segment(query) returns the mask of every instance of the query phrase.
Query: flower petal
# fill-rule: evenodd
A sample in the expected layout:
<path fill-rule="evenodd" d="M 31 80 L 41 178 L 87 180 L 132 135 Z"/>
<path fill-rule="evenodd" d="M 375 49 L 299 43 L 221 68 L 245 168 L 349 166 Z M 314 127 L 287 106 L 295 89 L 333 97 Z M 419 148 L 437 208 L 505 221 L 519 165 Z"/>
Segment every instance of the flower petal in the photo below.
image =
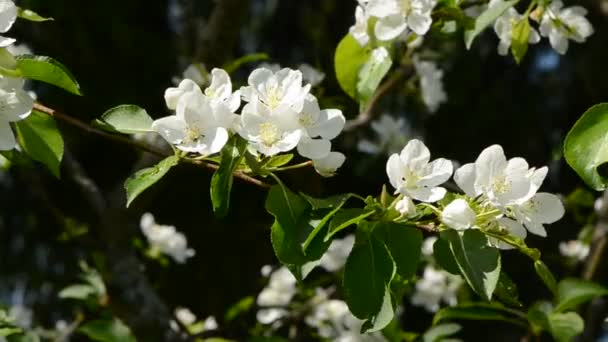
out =
<path fill-rule="evenodd" d="M 327 156 L 331 149 L 331 144 L 329 140 L 323 139 L 313 139 L 302 137 L 299 142 L 297 146 L 297 150 L 300 155 L 306 158 L 313 159 L 321 159 Z"/>
<path fill-rule="evenodd" d="M 407 28 L 407 24 L 403 15 L 399 14 L 394 14 L 378 19 L 374 28 L 374 33 L 379 40 L 386 41 L 391 40 L 396 38 L 404 32 Z"/>
<path fill-rule="evenodd" d="M 455 171 L 454 176 L 454 180 L 459 187 L 470 197 L 476 197 L 481 193 L 475 190 L 475 180 L 476 176 L 474 163 L 469 163 L 462 166 Z"/>
<path fill-rule="evenodd" d="M 176 116 L 170 116 L 155 120 L 152 125 L 152 129 L 160 134 L 165 140 L 174 145 L 181 143 L 186 136 L 186 131 L 187 127 L 185 122 L 180 118 Z"/>
<path fill-rule="evenodd" d="M 0 121 L 0 150 L 11 150 L 16 147 L 16 143 L 14 135 L 9 123 L 5 121 Z"/>

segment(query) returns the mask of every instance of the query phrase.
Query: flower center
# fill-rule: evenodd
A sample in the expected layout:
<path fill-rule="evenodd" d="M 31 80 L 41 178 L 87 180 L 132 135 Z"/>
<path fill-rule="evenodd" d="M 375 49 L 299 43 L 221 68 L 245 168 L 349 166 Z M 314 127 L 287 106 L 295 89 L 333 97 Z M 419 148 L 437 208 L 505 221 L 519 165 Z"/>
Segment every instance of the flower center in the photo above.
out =
<path fill-rule="evenodd" d="M 404 188 L 408 188 L 415 187 L 418 183 L 421 177 L 413 170 L 409 169 L 407 170 L 406 170 L 404 175 L 401 180 L 402 180 Z"/>
<path fill-rule="evenodd" d="M 408 16 L 411 10 L 411 0 L 402 0 L 399 2 L 399 6 L 404 16 Z"/>
<path fill-rule="evenodd" d="M 300 124 L 305 127 L 309 127 L 313 125 L 315 121 L 312 114 L 307 112 L 302 112 L 304 113 L 301 113 L 298 119 Z"/>
<path fill-rule="evenodd" d="M 276 108 L 280 104 L 283 97 L 283 93 L 282 89 L 281 89 L 275 85 L 271 85 L 267 90 L 267 102 L 268 106 L 272 108 Z"/>
<path fill-rule="evenodd" d="M 492 182 L 492 188 L 495 193 L 499 194 L 503 194 L 509 191 L 510 185 L 510 184 L 505 177 L 499 177 Z"/>
<path fill-rule="evenodd" d="M 186 131 L 186 136 L 184 139 L 184 143 L 191 143 L 196 141 L 200 138 L 202 134 L 201 134 L 199 129 L 191 127 L 188 127 Z"/>
<path fill-rule="evenodd" d="M 270 146 L 274 144 L 278 141 L 280 137 L 280 133 L 278 127 L 274 123 L 268 122 L 260 124 L 259 133 L 262 143 L 267 146 Z"/>

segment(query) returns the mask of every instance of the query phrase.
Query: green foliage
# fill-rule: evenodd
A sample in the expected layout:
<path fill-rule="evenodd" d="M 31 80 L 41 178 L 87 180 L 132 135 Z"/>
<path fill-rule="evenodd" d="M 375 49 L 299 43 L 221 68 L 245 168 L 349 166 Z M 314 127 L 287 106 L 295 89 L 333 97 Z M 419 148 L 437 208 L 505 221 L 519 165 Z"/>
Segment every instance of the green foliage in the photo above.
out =
<path fill-rule="evenodd" d="M 555 294 L 557 289 L 557 283 L 554 276 L 545 264 L 540 260 L 536 260 L 534 263 L 535 270 L 538 275 L 550 291 Z"/>
<path fill-rule="evenodd" d="M 608 139 L 605 138 L 608 131 L 608 103 L 603 103 L 594 106 L 587 110 L 582 116 L 574 125 L 565 138 L 564 147 L 564 156 L 567 162 L 583 180 L 587 185 L 595 190 L 600 191 L 605 190 L 608 183 L 605 172 L 601 169 L 608 160 Z"/>
<path fill-rule="evenodd" d="M 455 275 L 460 275 L 460 272 L 458 266 L 450 249 L 449 243 L 445 238 L 438 237 L 438 238 L 433 245 L 433 253 L 435 260 L 439 265 L 442 268 L 448 272 Z"/>
<path fill-rule="evenodd" d="M 395 274 L 396 268 L 386 245 L 372 234 L 363 230 L 371 227 L 365 227 L 358 230 L 355 245 L 348 258 L 345 266 L 343 283 L 345 299 L 351 312 L 357 317 L 366 321 L 363 326 L 362 331 L 373 331 L 381 329 L 390 323 L 394 314 L 391 302 L 390 283 Z M 363 226 L 369 224 L 362 222 Z"/>
<path fill-rule="evenodd" d="M 528 50 L 528 42 L 531 30 L 528 18 L 525 16 L 514 25 L 513 24 L 512 33 L 511 51 L 514 57 L 517 64 L 520 64 Z"/>
<path fill-rule="evenodd" d="M 485 11 L 475 20 L 475 24 L 474 28 L 465 31 L 464 38 L 465 36 L 465 45 L 469 50 L 473 41 L 486 27 L 494 23 L 494 21 L 510 8 L 517 4 L 519 0 L 512 0 L 510 1 L 500 2 L 489 8 Z"/>
<path fill-rule="evenodd" d="M 78 328 L 78 332 L 83 333 L 93 341 L 108 342 L 135 342 L 137 341 L 127 326 L 115 317 L 114 319 L 103 319 L 87 322 Z"/>
<path fill-rule="evenodd" d="M 368 60 L 371 54 L 369 48 L 361 47 L 359 43 L 348 33 L 341 41 L 336 48 L 334 60 L 336 76 L 340 86 L 351 98 L 356 99 L 358 98 L 358 93 L 359 73 L 361 69 Z"/>
<path fill-rule="evenodd" d="M 392 66 L 392 60 L 389 54 L 382 56 L 376 56 L 372 54 L 361 68 L 358 74 L 357 89 L 358 98 L 361 106 L 364 106 L 371 98 L 381 82 Z M 379 59 L 376 57 L 383 57 Z"/>
<path fill-rule="evenodd" d="M 556 340 L 560 342 L 568 342 L 573 341 L 576 336 L 583 332 L 584 326 L 584 322 L 580 315 L 574 312 L 570 312 L 566 313 L 553 313 L 548 316 L 549 331 Z"/>
<path fill-rule="evenodd" d="M 228 309 L 225 315 L 225 321 L 228 322 L 233 321 L 234 319 L 247 312 L 254 306 L 255 302 L 255 297 L 251 296 L 247 296 L 239 301 Z"/>
<path fill-rule="evenodd" d="M 444 321 L 457 320 L 491 321 L 500 321 L 509 323 L 523 327 L 525 330 L 527 327 L 527 323 L 523 318 L 523 313 L 519 313 L 511 309 L 506 308 L 498 303 L 466 303 L 453 307 L 447 307 L 442 309 L 436 313 L 433 319 L 433 324 L 437 324 Z"/>
<path fill-rule="evenodd" d="M 422 337 L 422 342 L 438 342 L 446 339 L 445 338 L 455 334 L 459 332 L 463 328 L 459 324 L 453 323 L 449 323 L 445 324 L 442 324 L 434 326 L 427 330 Z"/>
<path fill-rule="evenodd" d="M 368 217 L 372 215 L 376 211 L 370 210 L 372 211 L 358 208 L 348 208 L 337 212 L 331 221 L 329 227 L 328 233 L 324 240 L 329 240 L 336 234 L 346 228 L 352 225 L 356 225 L 363 220 Z"/>
<path fill-rule="evenodd" d="M 448 240 L 451 251 L 462 275 L 473 290 L 483 299 L 489 301 L 491 298 L 499 278 L 501 266 L 501 259 L 498 249 L 488 246 L 488 242 L 486 236 L 481 232 L 477 230 L 467 230 L 462 233 L 452 230 L 442 231 L 442 236 Z"/>
<path fill-rule="evenodd" d="M 106 111 L 99 119 L 94 120 L 93 124 L 96 126 L 111 132 L 117 132 L 127 134 L 132 134 L 150 132 L 153 120 L 148 114 L 145 109 L 135 105 L 120 105 Z"/>
<path fill-rule="evenodd" d="M 177 156 L 169 156 L 156 165 L 152 167 L 140 170 L 126 180 L 124 186 L 126 191 L 127 201 L 127 207 L 145 190 L 157 182 L 165 176 L 170 169 L 177 164 L 179 160 Z"/>
<path fill-rule="evenodd" d="M 53 21 L 55 19 L 48 17 L 44 17 L 33 11 L 28 9 L 25 9 L 18 7 L 18 17 L 27 20 L 35 22 Z"/>
<path fill-rule="evenodd" d="M 50 57 L 44 56 L 37 56 L 24 55 L 16 57 L 18 68 L 22 77 L 47 83 L 61 88 L 69 92 L 77 95 L 81 95 L 80 87 L 75 78 L 67 68 L 59 62 Z"/>
<path fill-rule="evenodd" d="M 416 272 L 421 253 L 422 237 L 422 233 L 415 228 L 406 225 L 389 222 L 379 222 L 375 228 L 375 232 L 381 239 L 387 247 L 394 262 L 397 268 L 397 273 L 403 279 L 407 280 L 414 276 Z"/>
<path fill-rule="evenodd" d="M 221 151 L 221 161 L 219 167 L 213 175 L 211 180 L 210 193 L 214 212 L 217 217 L 225 217 L 229 211 L 230 195 L 233 182 L 233 173 L 243 158 L 248 143 L 237 135 L 233 135 Z"/>
<path fill-rule="evenodd" d="M 502 302 L 507 305 L 515 307 L 521 307 L 523 306 L 519 299 L 519 294 L 518 289 L 516 285 L 508 275 L 503 270 L 500 274 L 498 282 L 495 291 L 495 296 Z"/>
<path fill-rule="evenodd" d="M 568 278 L 559 282 L 557 286 L 556 306 L 554 310 L 556 312 L 563 312 L 569 310 L 574 309 L 579 305 L 596 297 L 608 295 L 608 289 L 598 284 L 580 279 Z"/>
<path fill-rule="evenodd" d="M 26 119 L 19 121 L 15 123 L 19 142 L 24 151 L 33 159 L 42 163 L 57 177 L 60 178 L 60 166 L 64 151 L 64 141 L 57 127 L 54 119 L 50 116 L 34 110 Z"/>

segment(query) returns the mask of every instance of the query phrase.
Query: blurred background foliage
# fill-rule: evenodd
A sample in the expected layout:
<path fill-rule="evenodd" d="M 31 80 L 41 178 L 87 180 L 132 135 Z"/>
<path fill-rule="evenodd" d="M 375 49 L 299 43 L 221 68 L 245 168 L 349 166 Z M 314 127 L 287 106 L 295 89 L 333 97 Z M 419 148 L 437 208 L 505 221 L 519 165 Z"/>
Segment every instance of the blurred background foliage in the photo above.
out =
<path fill-rule="evenodd" d="M 357 115 L 358 107 L 339 88 L 333 72 L 333 52 L 354 21 L 355 1 L 335 0 L 281 1 L 277 0 L 223 1 L 237 7 L 215 33 L 224 35 L 219 43 L 209 41 L 211 18 L 216 5 L 213 1 L 177 0 L 115 0 L 93 1 L 61 0 L 26 0 L 18 4 L 56 20 L 45 23 L 18 22 L 12 33 L 37 54 L 52 56 L 66 65 L 78 78 L 85 96 L 75 97 L 50 86 L 36 84 L 34 89 L 42 103 L 85 121 L 90 121 L 111 107 L 128 102 L 145 108 L 154 118 L 167 115 L 162 93 L 190 62 L 204 62 L 209 69 L 253 52 L 266 52 L 274 62 L 293 67 L 305 62 L 327 72 L 322 87 L 322 102 L 342 108 L 348 119 Z M 561 158 L 560 145 L 567 131 L 587 108 L 608 98 L 608 2 L 604 0 L 584 0 L 577 3 L 587 8 L 596 33 L 584 44 L 572 44 L 566 56 L 557 55 L 545 40 L 531 49 L 520 67 L 510 58 L 496 54 L 497 37 L 488 29 L 467 52 L 461 34 L 435 35 L 425 43 L 434 49 L 440 67 L 445 70 L 444 82 L 449 101 L 433 114 L 427 113 L 418 99 L 400 88 L 383 101 L 377 112 L 406 118 L 413 136 L 422 136 L 435 157 L 445 157 L 462 163 L 474 160 L 482 148 L 495 143 L 503 145 L 508 157 L 523 156 L 534 166 L 551 166 L 545 190 L 566 195 L 584 184 Z M 219 317 L 235 302 L 262 289 L 259 270 L 263 264 L 276 264 L 269 241 L 270 216 L 264 210 L 265 191 L 236 179 L 230 215 L 221 221 L 214 218 L 209 197 L 210 172 L 181 165 L 126 212 L 129 224 L 116 235 L 120 246 L 130 246 L 134 237 L 140 236 L 139 219 L 143 212 L 153 212 L 160 223 L 174 225 L 187 235 L 189 243 L 198 253 L 188 263 L 164 268 L 141 257 L 146 276 L 168 308 L 185 305 L 200 317 L 213 314 Z M 76 280 L 79 259 L 103 266 L 106 251 L 117 243 L 97 230 L 98 219 L 72 181 L 55 179 L 41 165 L 31 169 L 14 168 L 0 175 L 0 302 L 9 306 L 19 301 L 34 310 L 37 323 L 51 327 L 57 319 L 69 319 L 72 308 L 55 295 L 60 289 Z M 340 136 L 337 147 L 349 157 L 336 178 L 322 179 L 311 170 L 300 170 L 285 174 L 285 181 L 293 188 L 315 195 L 325 195 L 354 190 L 363 195 L 376 194 L 387 180 L 385 170 L 386 156 L 369 156 L 356 150 L 357 141 L 372 134 L 366 127 Z M 59 123 L 69 151 L 104 191 L 115 192 L 133 171 L 140 152 Z M 558 241 L 575 238 L 593 211 L 588 201 L 579 201 L 579 219 L 571 214 L 549 228 L 548 239 L 529 238 L 529 244 L 544 250 L 544 258 L 559 277 L 580 274 L 580 268 L 568 268 L 556 257 Z M 521 300 L 526 304 L 540 297 L 549 297 L 528 260 L 507 251 L 503 265 L 520 288 Z M 475 322 L 464 329 L 466 340 L 484 340 L 489 332 L 495 340 L 511 340 L 520 333 L 508 326 Z M 432 316 L 419 308 L 406 306 L 402 321 L 407 329 L 421 331 L 427 327 Z M 234 82 L 241 85 L 254 65 L 248 64 L 233 75 Z M 595 280 L 607 284 L 606 261 L 598 271 Z"/>

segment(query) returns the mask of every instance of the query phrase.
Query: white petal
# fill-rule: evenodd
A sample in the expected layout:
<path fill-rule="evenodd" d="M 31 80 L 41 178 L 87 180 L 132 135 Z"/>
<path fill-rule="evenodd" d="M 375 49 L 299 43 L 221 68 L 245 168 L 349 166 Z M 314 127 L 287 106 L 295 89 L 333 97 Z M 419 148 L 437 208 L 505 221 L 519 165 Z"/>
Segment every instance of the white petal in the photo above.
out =
<path fill-rule="evenodd" d="M 13 44 L 16 40 L 12 38 L 1 36 L 0 37 L 0 48 L 4 48 L 9 46 Z"/>
<path fill-rule="evenodd" d="M 176 116 L 169 116 L 159 119 L 155 120 L 152 125 L 152 129 L 160 134 L 165 140 L 174 145 L 182 142 L 186 135 L 187 126 L 185 122 L 181 119 Z"/>
<path fill-rule="evenodd" d="M 525 239 L 527 235 L 526 230 L 521 224 L 514 220 L 507 218 L 503 217 L 498 219 L 498 223 L 503 227 L 509 231 L 509 233 L 513 235 L 522 239 Z M 498 248 L 505 250 L 511 249 L 515 248 L 515 247 L 505 242 L 495 239 Z"/>
<path fill-rule="evenodd" d="M 475 213 L 464 199 L 456 199 L 446 206 L 443 210 L 441 214 L 441 222 L 447 226 L 454 229 L 459 230 L 463 230 L 471 227 L 475 223 L 476 217 Z"/>
<path fill-rule="evenodd" d="M 360 140 L 357 145 L 357 149 L 362 152 L 370 154 L 376 154 L 380 152 L 381 148 L 376 144 L 366 139 L 362 140 Z"/>
<path fill-rule="evenodd" d="M 424 165 L 428 163 L 430 158 L 430 152 L 423 142 L 417 139 L 411 139 L 408 143 L 403 149 L 400 154 L 400 158 L 403 164 L 410 168 L 415 169 L 421 169 Z"/>
<path fill-rule="evenodd" d="M 395 208 L 400 214 L 406 217 L 410 217 L 416 214 L 416 208 L 411 198 L 404 196 L 403 198 L 396 203 Z"/>
<path fill-rule="evenodd" d="M 336 109 L 327 109 L 320 112 L 319 121 L 317 125 L 309 130 L 309 134 L 314 137 L 315 136 L 320 136 L 325 139 L 331 140 L 338 136 L 342 131 L 344 127 L 346 121 L 344 116 L 340 110 Z"/>
<path fill-rule="evenodd" d="M 8 121 L 12 122 L 22 120 L 29 116 L 33 107 L 34 100 L 22 88 L 23 81 L 20 79 L 16 79 L 4 77 L 0 88 L 0 100 L 3 104 L 2 111 L 0 111 L 0 119 L 4 121 Z"/>
<path fill-rule="evenodd" d="M 420 178 L 419 184 L 423 186 L 433 187 L 442 184 L 448 180 L 452 176 L 453 170 L 453 165 L 451 161 L 443 158 L 438 158 L 425 166 L 424 171 L 424 175 Z"/>
<path fill-rule="evenodd" d="M 226 71 L 222 69 L 214 68 L 211 73 L 212 78 L 211 83 L 209 87 L 205 89 L 205 95 L 216 99 L 223 100 L 228 99 L 232 94 L 232 86 L 230 77 Z"/>
<path fill-rule="evenodd" d="M 469 163 L 462 166 L 455 171 L 454 175 L 454 179 L 456 183 L 468 196 L 473 197 L 477 197 L 480 193 L 476 191 L 474 186 L 476 177 L 475 170 L 475 163 Z"/>
<path fill-rule="evenodd" d="M 432 20 L 429 13 L 426 15 L 417 13 L 413 13 L 408 16 L 407 20 L 407 24 L 410 29 L 419 35 L 425 35 L 431 27 Z"/>
<path fill-rule="evenodd" d="M 391 15 L 394 15 L 400 12 L 397 2 L 394 0 L 379 0 L 375 1 L 370 1 L 367 6 L 367 10 L 370 16 L 373 16 L 381 18 Z"/>
<path fill-rule="evenodd" d="M 5 121 L 0 121 L 0 150 L 11 150 L 16 147 L 16 143 L 14 135 L 9 123 Z"/>
<path fill-rule="evenodd" d="M 549 36 L 550 43 L 553 48 L 560 54 L 564 55 L 567 51 L 569 43 L 568 44 L 568 39 L 556 29 L 554 29 L 550 31 Z"/>
<path fill-rule="evenodd" d="M 323 139 L 313 139 L 302 137 L 299 142 L 297 146 L 297 150 L 300 155 L 306 158 L 313 159 L 321 159 L 327 156 L 331 149 L 331 144 L 329 140 Z"/>
<path fill-rule="evenodd" d="M 193 81 L 189 79 L 185 79 L 181 81 L 177 88 L 174 87 L 166 89 L 164 96 L 167 107 L 172 110 L 176 110 L 179 99 L 185 94 L 192 91 L 201 91 L 197 84 Z"/>
<path fill-rule="evenodd" d="M 295 130 L 293 131 L 288 133 L 284 135 L 282 139 L 280 141 L 276 143 L 276 147 L 278 148 L 280 152 L 286 152 L 291 150 L 297 146 L 302 136 L 302 131 L 300 130 Z"/>
<path fill-rule="evenodd" d="M 407 24 L 404 17 L 400 14 L 395 14 L 382 18 L 378 19 L 374 28 L 374 32 L 376 37 L 380 40 L 385 41 L 391 40 L 396 38 L 404 32 L 407 28 Z"/>
<path fill-rule="evenodd" d="M 397 154 L 392 154 L 387 161 L 386 170 L 389 180 L 391 184 L 395 189 L 399 189 L 401 185 L 404 174 L 404 168 L 399 155 Z"/>
<path fill-rule="evenodd" d="M 8 31 L 12 26 L 16 20 L 18 11 L 16 6 L 12 0 L 4 0 L 0 2 L 0 32 L 4 33 Z"/>
<path fill-rule="evenodd" d="M 444 197 L 447 192 L 445 188 L 439 187 L 433 188 L 426 188 L 408 189 L 407 194 L 414 199 L 424 202 L 430 203 L 439 201 Z"/>
<path fill-rule="evenodd" d="M 476 191 L 482 191 L 491 185 L 491 181 L 496 174 L 501 174 L 507 166 L 507 161 L 502 148 L 500 145 L 492 145 L 481 152 L 475 163 L 476 171 L 475 169 L 476 174 L 475 187 Z"/>
<path fill-rule="evenodd" d="M 337 169 L 341 167 L 345 161 L 345 155 L 339 152 L 330 152 L 325 158 L 317 160 L 313 160 L 313 165 L 315 169 L 320 175 L 325 177 L 329 177 L 334 175 Z"/>
<path fill-rule="evenodd" d="M 534 215 L 530 218 L 534 221 L 541 223 L 549 224 L 557 221 L 563 217 L 565 210 L 562 202 L 559 197 L 555 195 L 550 193 L 540 192 L 535 195 L 531 200 L 533 203 Z"/>

